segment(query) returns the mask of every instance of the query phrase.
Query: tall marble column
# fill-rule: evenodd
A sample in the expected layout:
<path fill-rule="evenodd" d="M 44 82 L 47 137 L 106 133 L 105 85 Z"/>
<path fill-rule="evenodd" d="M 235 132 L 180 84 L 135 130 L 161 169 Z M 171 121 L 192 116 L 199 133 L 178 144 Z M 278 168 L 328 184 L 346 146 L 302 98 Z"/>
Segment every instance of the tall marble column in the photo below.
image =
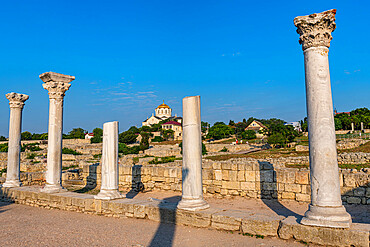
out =
<path fill-rule="evenodd" d="M 21 186 L 20 177 L 20 163 L 21 141 L 21 135 L 22 115 L 22 111 L 24 106 L 24 102 L 30 97 L 28 95 L 16 93 L 8 93 L 5 97 L 9 100 L 10 110 L 9 133 L 8 152 L 7 175 L 5 183 L 4 182 L 3 187 L 17 187 Z"/>
<path fill-rule="evenodd" d="M 43 85 L 44 89 L 48 90 L 50 104 L 49 107 L 49 118 L 48 141 L 47 166 L 46 177 L 46 184 L 41 190 L 41 192 L 50 193 L 55 193 L 65 191 L 61 184 L 62 164 L 62 142 L 63 120 L 63 102 L 65 93 L 71 85 L 70 82 L 74 80 L 74 76 L 65 75 L 53 72 L 46 72 L 39 76 L 44 83 Z"/>
<path fill-rule="evenodd" d="M 336 26 L 335 19 L 336 10 L 329 10 L 324 12 L 305 16 L 296 17 L 293 22 L 297 28 L 297 33 L 301 35 L 299 42 L 302 46 L 304 55 L 305 71 L 306 94 L 308 121 L 309 145 L 310 174 L 311 182 L 311 203 L 307 212 L 301 222 L 301 224 L 339 228 L 349 228 L 351 221 L 351 217 L 346 211 L 342 204 L 340 189 L 339 172 L 337 157 L 336 140 L 330 79 L 328 55 L 330 43 L 332 38 L 331 34 L 334 30 Z"/>
<path fill-rule="evenodd" d="M 183 133 L 182 154 L 183 158 L 182 173 L 182 199 L 178 205 L 179 209 L 194 211 L 205 209 L 209 207 L 208 203 L 203 199 L 202 176 L 202 151 L 201 128 L 200 103 L 200 96 L 191 96 L 183 99 Z"/>
<path fill-rule="evenodd" d="M 103 125 L 103 145 L 101 163 L 101 170 L 102 174 L 101 179 L 101 189 L 98 195 L 93 198 L 97 199 L 109 200 L 113 199 L 124 198 L 125 196 L 120 193 L 118 189 L 119 178 L 118 167 L 118 121 L 108 122 Z"/>

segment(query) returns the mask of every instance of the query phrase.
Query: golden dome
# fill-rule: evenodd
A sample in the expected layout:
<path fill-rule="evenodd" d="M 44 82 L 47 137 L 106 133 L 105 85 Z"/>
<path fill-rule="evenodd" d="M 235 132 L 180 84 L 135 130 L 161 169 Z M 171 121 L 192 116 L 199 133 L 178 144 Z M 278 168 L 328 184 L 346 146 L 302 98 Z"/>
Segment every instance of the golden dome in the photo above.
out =
<path fill-rule="evenodd" d="M 156 108 L 166 108 L 171 109 L 169 106 L 164 103 L 164 100 L 163 103 Z"/>

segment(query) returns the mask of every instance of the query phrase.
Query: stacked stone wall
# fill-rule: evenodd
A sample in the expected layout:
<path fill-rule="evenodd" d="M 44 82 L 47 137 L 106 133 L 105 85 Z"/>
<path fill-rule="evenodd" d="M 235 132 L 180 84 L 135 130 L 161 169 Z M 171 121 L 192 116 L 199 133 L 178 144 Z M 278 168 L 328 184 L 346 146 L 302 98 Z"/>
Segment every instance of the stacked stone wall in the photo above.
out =
<path fill-rule="evenodd" d="M 274 163 L 277 160 L 267 160 L 261 161 L 251 158 L 245 159 L 245 158 L 218 162 L 214 162 L 209 160 L 203 160 L 203 168 L 202 172 L 203 180 L 203 193 L 222 197 L 235 196 L 254 198 L 288 200 L 293 200 L 301 202 L 309 202 L 311 193 L 310 188 L 310 175 L 308 169 L 286 168 L 280 162 Z M 147 190 L 162 190 L 181 191 L 181 162 L 176 162 L 159 165 L 119 165 L 119 188 L 126 191 L 137 188 L 141 182 Z M 370 205 L 370 169 L 365 169 L 359 172 L 355 170 L 343 170 L 340 170 L 340 179 L 343 203 L 352 204 L 366 204 Z M 101 175 L 100 165 L 97 164 L 84 166 L 82 176 L 87 187 L 100 187 Z"/>

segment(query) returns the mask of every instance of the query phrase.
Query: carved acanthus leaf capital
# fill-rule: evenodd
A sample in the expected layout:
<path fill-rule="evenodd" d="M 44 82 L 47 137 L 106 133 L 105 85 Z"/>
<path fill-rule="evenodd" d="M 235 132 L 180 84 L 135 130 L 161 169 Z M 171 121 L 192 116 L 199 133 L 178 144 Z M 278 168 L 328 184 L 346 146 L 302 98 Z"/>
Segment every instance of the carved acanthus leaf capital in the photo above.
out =
<path fill-rule="evenodd" d="M 54 98 L 54 99 L 58 98 L 62 98 L 65 96 L 65 92 L 68 90 L 71 85 L 70 82 L 74 80 L 76 78 L 73 76 L 71 76 L 57 73 L 53 72 L 48 72 L 44 73 L 39 76 L 40 78 L 44 83 L 43 85 L 44 89 L 48 90 L 49 92 L 49 97 L 50 99 Z"/>
<path fill-rule="evenodd" d="M 28 100 L 29 96 L 24 94 L 16 93 L 13 92 L 11 93 L 6 94 L 6 97 L 9 101 L 10 108 L 23 108 L 24 104 L 25 101 Z"/>
<path fill-rule="evenodd" d="M 330 47 L 330 42 L 332 39 L 331 33 L 335 30 L 336 26 L 335 19 L 336 10 L 332 9 L 321 13 L 317 13 L 306 16 L 299 16 L 294 19 L 294 24 L 297 28 L 297 32 L 300 36 L 299 43 L 302 44 L 302 49 L 305 50 L 311 47 L 316 47 L 321 46 Z"/>

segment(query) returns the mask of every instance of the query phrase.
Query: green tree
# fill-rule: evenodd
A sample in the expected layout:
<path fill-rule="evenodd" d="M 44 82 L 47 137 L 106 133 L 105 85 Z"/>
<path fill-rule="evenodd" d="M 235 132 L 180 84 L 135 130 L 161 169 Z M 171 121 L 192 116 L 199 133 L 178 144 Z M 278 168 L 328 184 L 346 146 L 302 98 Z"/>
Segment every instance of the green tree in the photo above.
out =
<path fill-rule="evenodd" d="M 202 120 L 201 125 L 201 132 L 204 134 L 206 134 L 208 129 L 209 129 L 210 125 L 208 122 L 203 122 Z"/>
<path fill-rule="evenodd" d="M 119 141 L 120 143 L 131 144 L 136 142 L 137 140 L 138 135 L 133 132 L 128 130 L 128 131 L 123 132 L 120 134 L 119 135 Z"/>
<path fill-rule="evenodd" d="M 100 143 L 102 142 L 103 130 L 100 128 L 95 128 L 93 131 L 94 136 L 95 137 L 91 138 L 91 143 Z"/>
<path fill-rule="evenodd" d="M 256 132 L 252 130 L 247 130 L 241 133 L 242 140 L 243 139 L 248 139 L 246 140 L 256 139 Z"/>
<path fill-rule="evenodd" d="M 0 136 L 0 141 L 7 141 L 7 140 L 4 136 Z"/>
<path fill-rule="evenodd" d="M 171 129 L 162 129 L 161 132 L 161 134 L 164 140 L 168 141 L 169 140 L 173 140 L 174 138 L 174 131 Z"/>
<path fill-rule="evenodd" d="M 276 146 L 277 145 L 283 146 L 284 145 L 286 140 L 284 136 L 282 135 L 284 134 L 279 133 L 275 133 L 271 135 L 268 138 L 268 143 Z"/>
<path fill-rule="evenodd" d="M 84 139 L 85 137 L 85 133 L 86 135 L 87 131 L 81 128 L 75 128 L 71 130 L 68 134 L 66 138 L 73 139 Z"/>
<path fill-rule="evenodd" d="M 31 140 L 32 138 L 32 134 L 30 132 L 26 131 L 24 132 L 22 132 L 21 135 L 21 140 Z"/>
<path fill-rule="evenodd" d="M 139 146 L 141 151 L 148 149 L 149 147 L 149 139 L 152 135 L 151 133 L 147 132 L 141 132 L 140 134 L 142 137 L 141 141 Z"/>
<path fill-rule="evenodd" d="M 233 129 L 229 126 L 222 122 L 216 122 L 209 130 L 207 137 L 208 138 L 213 138 L 217 140 L 230 137 L 233 133 Z"/>

